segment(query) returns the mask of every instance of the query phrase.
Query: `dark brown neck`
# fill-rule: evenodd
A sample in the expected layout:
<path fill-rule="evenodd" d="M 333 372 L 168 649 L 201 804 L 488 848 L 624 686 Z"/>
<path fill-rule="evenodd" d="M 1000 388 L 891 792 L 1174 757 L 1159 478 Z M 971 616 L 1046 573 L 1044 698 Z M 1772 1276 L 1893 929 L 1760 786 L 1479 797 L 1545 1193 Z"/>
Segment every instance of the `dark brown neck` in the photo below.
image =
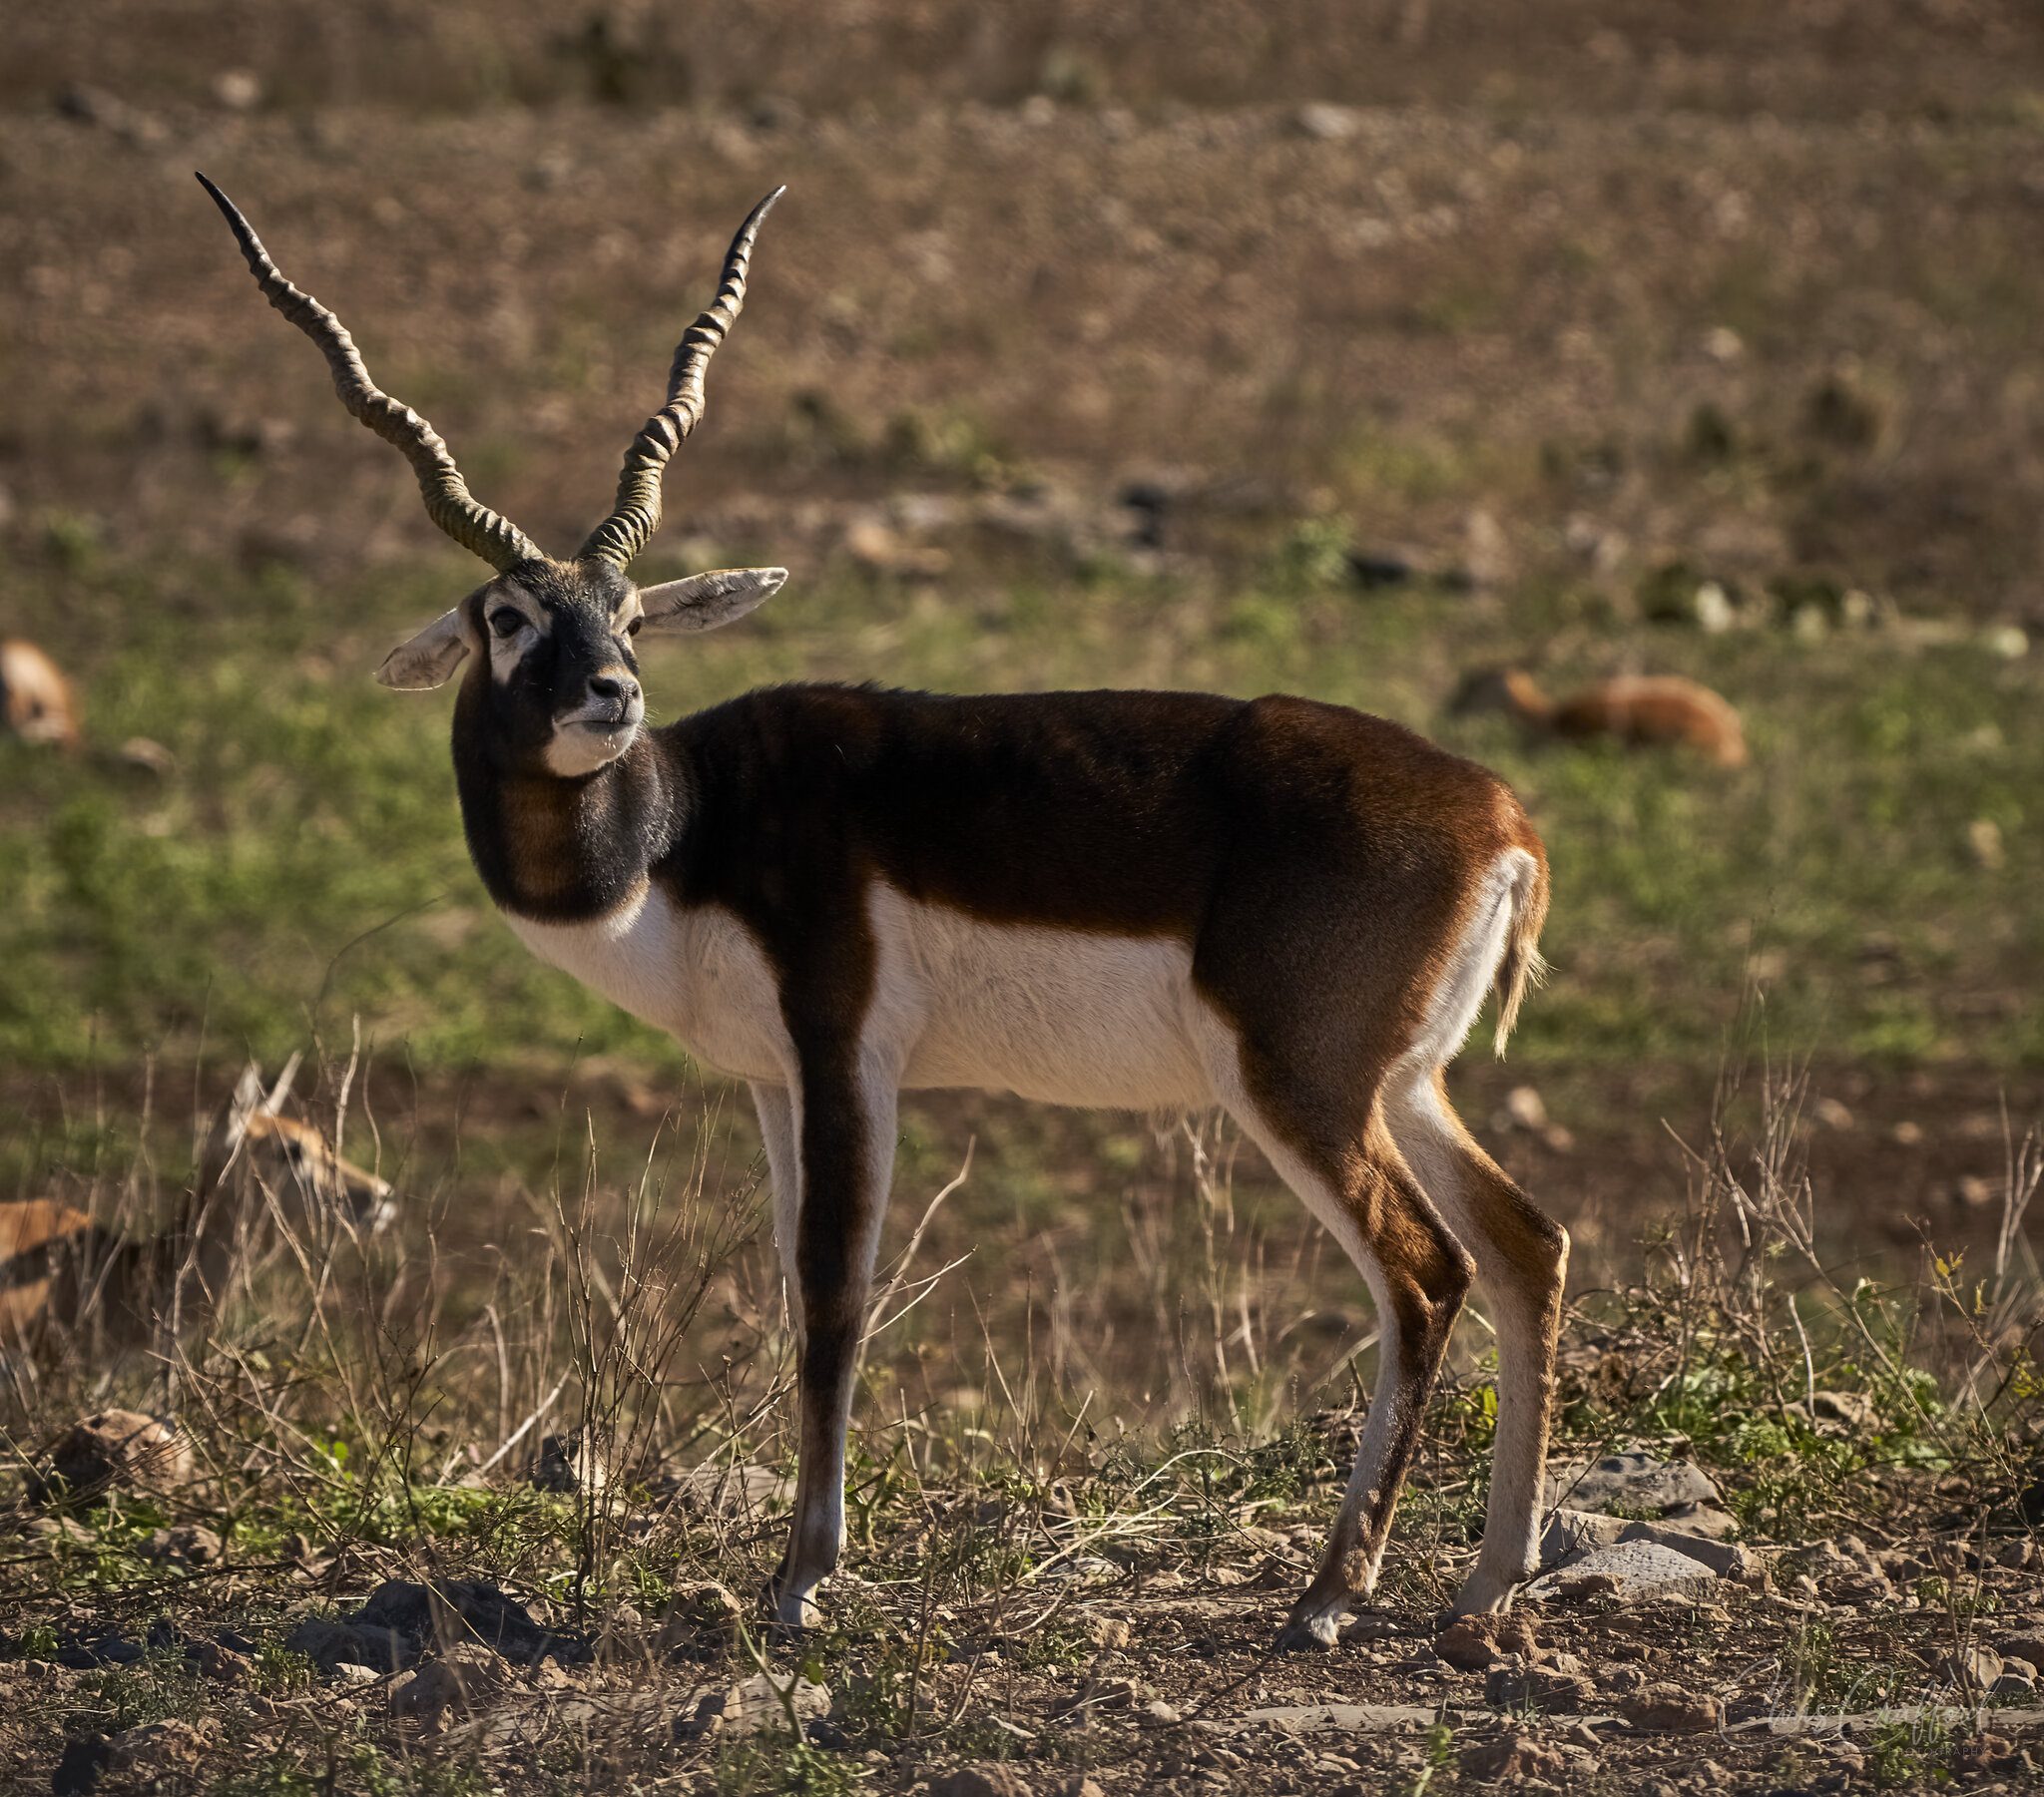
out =
<path fill-rule="evenodd" d="M 566 923 L 603 916 L 631 896 L 654 863 L 669 853 L 682 835 L 691 787 L 686 761 L 666 732 L 643 732 L 624 757 L 596 773 L 576 780 L 497 764 L 457 711 L 454 752 L 465 834 L 474 864 L 495 904 L 522 917 Z"/>

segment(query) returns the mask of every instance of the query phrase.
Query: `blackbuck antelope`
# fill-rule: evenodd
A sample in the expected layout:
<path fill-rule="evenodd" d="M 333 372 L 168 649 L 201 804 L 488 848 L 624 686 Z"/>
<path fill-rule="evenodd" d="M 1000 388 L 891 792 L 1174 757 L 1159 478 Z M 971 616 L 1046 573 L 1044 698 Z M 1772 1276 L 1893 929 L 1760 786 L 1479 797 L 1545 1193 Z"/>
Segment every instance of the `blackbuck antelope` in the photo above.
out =
<path fill-rule="evenodd" d="M 715 302 L 682 337 L 663 404 L 629 447 L 614 510 L 563 563 L 475 501 L 431 426 L 377 390 L 334 315 L 284 280 L 242 216 L 209 184 L 267 299 L 321 347 L 347 410 L 407 454 L 435 521 L 496 574 L 386 659 L 378 677 L 400 689 L 441 685 L 471 657 L 454 705 L 453 748 L 466 839 L 488 893 L 529 948 L 752 1087 L 770 1166 L 774 1225 L 799 1336 L 800 1467 L 790 1538 L 767 1598 L 783 1623 L 804 1622 L 843 1542 L 842 1462 L 862 1320 L 890 1178 L 901 1089 L 988 1088 L 1073 1106 L 1160 1112 L 1224 1106 L 1362 1270 L 1382 1315 L 1381 1377 L 1324 1563 L 1290 1615 L 1288 1638 L 1323 1643 L 1372 1588 L 1396 1498 L 1472 1267 L 1489 1282 L 1501 1346 L 1502 1409 L 1486 1541 L 1459 1607 L 1500 1608 L 1533 1564 L 1567 1238 L 1482 1151 L 1449 1107 L 1441 1077 L 1495 984 L 1502 1044 L 1535 973 L 1549 881 L 1540 839 L 1501 781 L 1390 722 L 1303 698 L 1112 691 L 956 696 L 823 684 L 771 687 L 648 729 L 634 648 L 643 631 L 703 632 L 742 617 L 783 584 L 781 569 L 720 571 L 639 590 L 627 571 L 660 522 L 662 469 L 703 413 L 705 367 L 740 313 L 757 232 L 776 193 L 757 206 L 731 245 Z"/>
<path fill-rule="evenodd" d="M 1525 669 L 1505 668 L 1475 672 L 1464 678 L 1449 706 L 1455 714 L 1502 709 L 1534 732 L 1572 739 L 1608 736 L 1628 745 L 1672 744 L 1695 749 L 1720 766 L 1743 766 L 1748 753 L 1739 712 L 1730 702 L 1709 688 L 1681 676 L 1619 674 L 1576 690 L 1558 700 L 1551 697 Z"/>
<path fill-rule="evenodd" d="M 168 1323 L 202 1315 L 225 1288 L 238 1255 L 247 1249 L 260 1207 L 274 1197 L 294 1220 L 328 1206 L 357 1230 L 381 1228 L 391 1211 L 389 1183 L 340 1157 L 319 1129 L 281 1112 L 298 1063 L 293 1058 L 273 1087 L 266 1087 L 256 1066 L 246 1068 L 230 1101 L 216 1114 L 201 1151 L 196 1175 L 170 1227 L 146 1238 L 126 1236 L 75 1207 L 48 1198 L 0 1202 L 0 1349 L 41 1353 L 86 1334 L 115 1352 L 158 1342 Z"/>

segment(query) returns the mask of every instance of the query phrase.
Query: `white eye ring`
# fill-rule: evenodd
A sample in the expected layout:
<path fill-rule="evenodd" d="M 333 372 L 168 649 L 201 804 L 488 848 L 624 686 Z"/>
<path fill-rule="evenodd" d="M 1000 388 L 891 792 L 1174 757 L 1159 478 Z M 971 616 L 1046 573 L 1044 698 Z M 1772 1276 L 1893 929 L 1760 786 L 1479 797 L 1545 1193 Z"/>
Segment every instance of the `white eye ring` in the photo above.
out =
<path fill-rule="evenodd" d="M 488 624 L 493 636 L 501 640 L 509 640 L 529 625 L 522 613 L 511 607 L 503 607 L 491 613 L 488 619 Z"/>

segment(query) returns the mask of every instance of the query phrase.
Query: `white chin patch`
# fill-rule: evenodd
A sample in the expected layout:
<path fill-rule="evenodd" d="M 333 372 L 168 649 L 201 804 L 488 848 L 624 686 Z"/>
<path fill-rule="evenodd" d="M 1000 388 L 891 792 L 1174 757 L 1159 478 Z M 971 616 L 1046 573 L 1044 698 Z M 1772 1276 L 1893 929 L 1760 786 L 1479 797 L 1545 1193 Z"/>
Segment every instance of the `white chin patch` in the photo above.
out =
<path fill-rule="evenodd" d="M 544 752 L 544 759 L 550 771 L 562 777 L 579 777 L 595 772 L 624 754 L 636 737 L 638 725 L 632 724 L 606 729 L 585 724 L 557 724 Z"/>

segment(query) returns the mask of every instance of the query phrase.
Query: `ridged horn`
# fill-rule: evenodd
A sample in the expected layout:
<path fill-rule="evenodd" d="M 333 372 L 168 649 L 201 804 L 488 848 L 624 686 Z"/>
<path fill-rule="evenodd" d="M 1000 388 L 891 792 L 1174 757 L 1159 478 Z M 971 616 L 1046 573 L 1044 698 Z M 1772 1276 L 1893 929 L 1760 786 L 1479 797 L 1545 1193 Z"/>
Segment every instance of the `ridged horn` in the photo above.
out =
<path fill-rule="evenodd" d="M 348 332 L 329 309 L 285 279 L 238 209 L 208 177 L 196 175 L 226 219 L 266 300 L 317 344 L 329 365 L 337 395 L 352 416 L 403 454 L 415 472 L 429 516 L 449 537 L 502 572 L 521 562 L 543 558 L 537 546 L 510 521 L 474 500 L 446 444 L 426 419 L 375 387 Z"/>
<path fill-rule="evenodd" d="M 620 569 L 628 568 L 657 530 L 662 517 L 662 479 L 667 462 L 700 421 L 705 405 L 705 375 L 709 361 L 738 318 L 744 304 L 749 266 L 759 228 L 785 187 L 774 189 L 754 208 L 730 245 L 715 302 L 684 334 L 671 367 L 666 404 L 640 430 L 626 454 L 613 513 L 584 541 L 577 560 L 605 562 Z"/>

